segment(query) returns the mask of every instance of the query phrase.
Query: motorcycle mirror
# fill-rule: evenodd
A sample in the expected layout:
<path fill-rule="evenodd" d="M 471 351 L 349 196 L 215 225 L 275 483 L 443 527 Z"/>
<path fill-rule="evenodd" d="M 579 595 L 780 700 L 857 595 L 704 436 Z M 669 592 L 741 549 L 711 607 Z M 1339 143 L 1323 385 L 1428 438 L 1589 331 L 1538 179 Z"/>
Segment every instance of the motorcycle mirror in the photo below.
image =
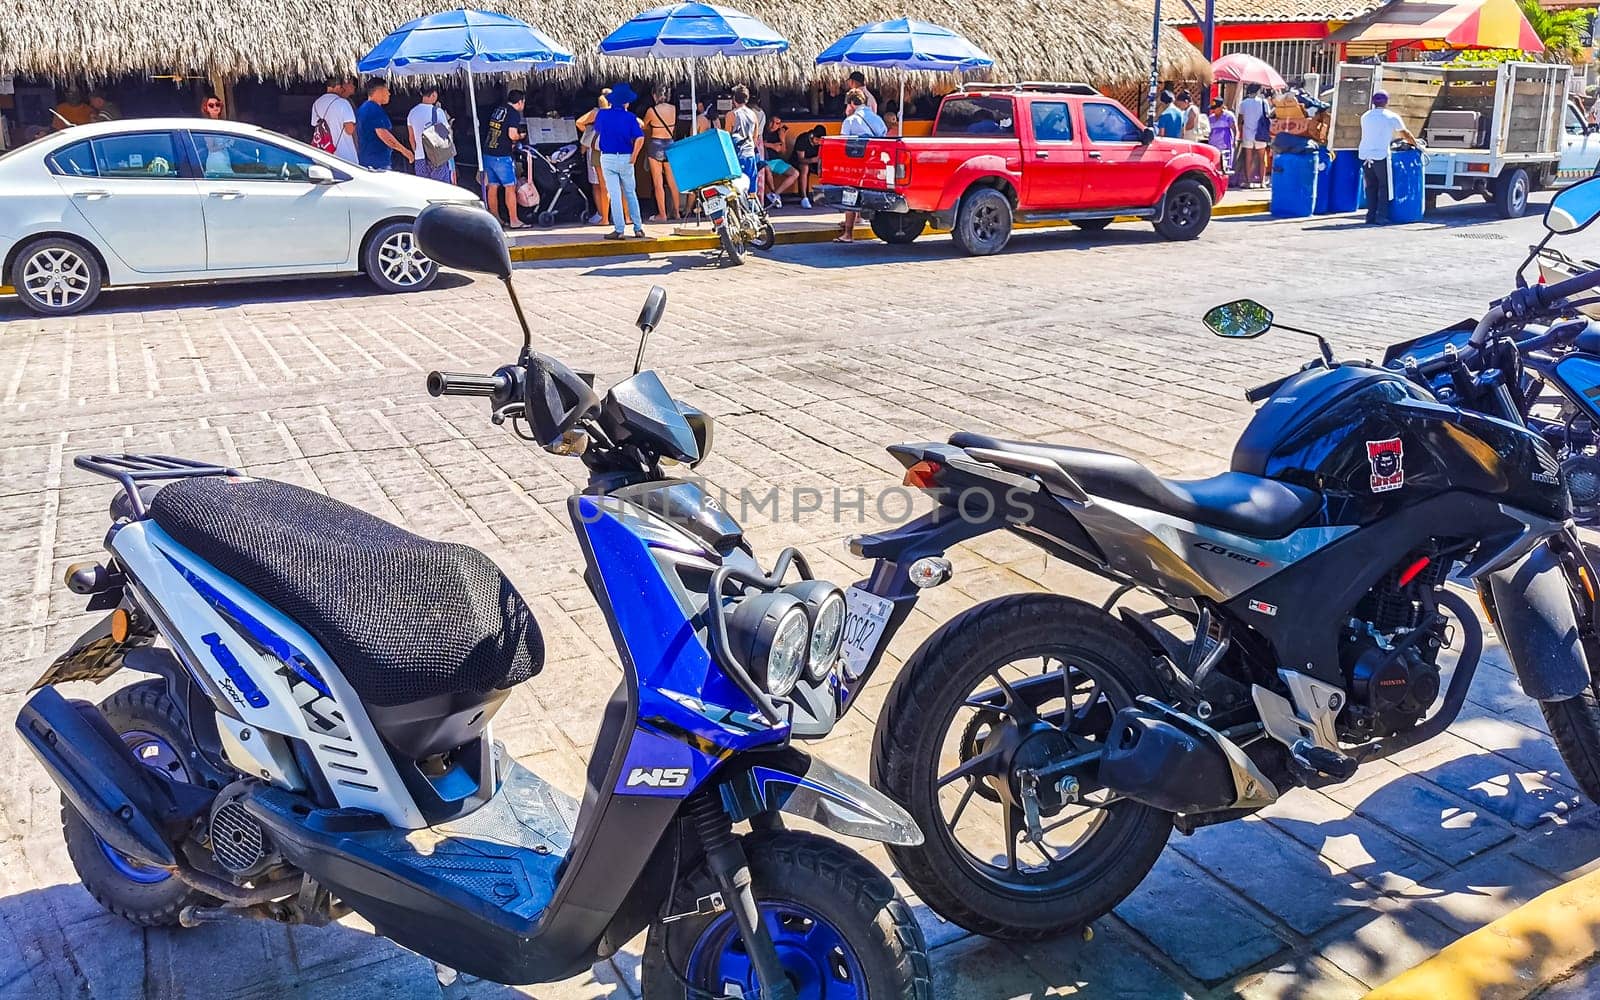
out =
<path fill-rule="evenodd" d="M 1252 300 L 1242 299 L 1214 307 L 1204 315 L 1203 322 L 1217 336 L 1236 339 L 1251 339 L 1262 335 L 1273 327 L 1273 313 L 1264 306 Z"/>
<path fill-rule="evenodd" d="M 1567 187 L 1556 194 L 1549 206 L 1544 217 L 1544 226 L 1550 233 L 1564 235 L 1581 231 L 1600 217 L 1600 177 L 1591 177 Z"/>
<path fill-rule="evenodd" d="M 458 270 L 495 276 L 505 284 L 523 335 L 523 358 L 531 351 L 531 333 L 511 279 L 512 263 L 503 230 L 498 220 L 480 206 L 455 203 L 431 204 L 418 215 L 414 228 L 418 249 L 438 264 Z"/>
<path fill-rule="evenodd" d="M 641 335 L 633 372 L 636 376 L 641 371 L 648 336 L 659 324 L 666 308 L 667 296 L 666 290 L 659 286 L 652 286 L 636 323 Z"/>

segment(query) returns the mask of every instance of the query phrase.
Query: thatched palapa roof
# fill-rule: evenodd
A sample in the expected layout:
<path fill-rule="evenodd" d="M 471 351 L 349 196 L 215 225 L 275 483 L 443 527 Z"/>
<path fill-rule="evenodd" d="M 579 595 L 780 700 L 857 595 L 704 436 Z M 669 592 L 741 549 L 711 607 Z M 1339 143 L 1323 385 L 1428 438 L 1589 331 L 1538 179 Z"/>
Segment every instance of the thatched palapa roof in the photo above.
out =
<path fill-rule="evenodd" d="M 347 69 L 393 28 L 417 16 L 453 6 L 450 0 L 0 0 L 0 73 L 68 79 L 101 78 L 130 73 L 178 73 L 275 79 L 316 78 Z M 733 0 L 733 4 L 758 16 L 790 40 L 792 49 L 780 56 L 738 60 L 737 74 L 757 87 L 794 86 L 817 77 L 814 56 L 861 21 L 906 14 L 943 24 L 971 38 L 998 60 L 991 77 L 998 80 L 1065 79 L 1104 85 L 1145 79 L 1149 71 L 1150 11 L 1137 0 L 995 0 L 986 3 L 928 0 L 889 11 L 832 0 Z M 589 0 L 474 0 L 478 6 L 501 10 L 528 21 L 579 53 L 571 72 L 584 79 L 682 75 L 682 68 L 599 56 L 594 51 L 598 41 L 627 17 L 660 1 L 633 0 L 618 7 Z M 1198 52 L 1169 27 L 1162 36 L 1163 78 L 1209 79 L 1209 70 Z"/>

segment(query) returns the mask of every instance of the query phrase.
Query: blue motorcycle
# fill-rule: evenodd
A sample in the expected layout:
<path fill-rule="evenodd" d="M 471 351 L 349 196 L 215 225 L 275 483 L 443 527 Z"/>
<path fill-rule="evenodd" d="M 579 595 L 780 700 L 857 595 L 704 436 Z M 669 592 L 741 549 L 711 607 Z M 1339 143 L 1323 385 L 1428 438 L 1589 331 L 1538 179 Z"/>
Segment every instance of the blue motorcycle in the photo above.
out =
<path fill-rule="evenodd" d="M 642 979 L 645 998 L 930 999 L 926 946 L 909 910 L 883 874 L 854 851 L 818 835 L 785 829 L 784 812 L 844 835 L 909 847 L 922 839 L 909 815 L 885 796 L 794 748 L 792 736 L 825 736 L 840 712 L 845 596 L 789 549 L 764 571 L 735 522 L 690 481 L 667 479 L 662 464 L 697 465 L 711 446 L 711 418 L 671 397 L 655 373 L 639 370 L 603 395 L 557 359 L 531 350 L 525 321 L 521 358 L 490 375 L 431 374 L 430 393 L 486 397 L 492 417 L 553 454 L 582 460 L 590 482 L 567 506 L 587 565 L 586 580 L 609 625 L 625 674 L 604 711 L 580 803 L 512 760 L 491 737 L 491 720 L 513 687 L 540 672 L 545 648 L 537 621 L 500 569 L 476 549 L 424 539 L 322 495 L 206 463 L 155 455 L 80 456 L 77 467 L 117 480 L 105 561 L 71 566 L 66 584 L 106 616 L 48 668 L 16 722 L 22 737 L 61 789 L 67 850 L 86 888 L 109 910 L 146 927 L 249 917 L 320 925 L 354 910 L 383 935 L 447 968 L 506 983 L 550 982 L 580 973 L 647 929 Z M 500 226 L 478 208 L 442 205 L 425 210 L 415 227 L 421 249 L 440 264 L 502 277 L 522 321 Z M 95 704 L 63 698 L 55 684 L 105 680 L 124 667 L 153 676 Z M 639 321 L 645 338 L 660 320 L 666 295 L 655 288 Z"/>

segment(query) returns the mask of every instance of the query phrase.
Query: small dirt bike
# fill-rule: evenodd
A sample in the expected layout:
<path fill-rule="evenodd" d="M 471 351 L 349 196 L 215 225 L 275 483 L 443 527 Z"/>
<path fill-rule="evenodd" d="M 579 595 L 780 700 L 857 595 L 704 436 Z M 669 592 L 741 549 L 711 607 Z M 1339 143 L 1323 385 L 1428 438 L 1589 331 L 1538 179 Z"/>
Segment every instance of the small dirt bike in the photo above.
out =
<path fill-rule="evenodd" d="M 525 322 L 521 358 L 490 375 L 431 374 L 431 394 L 486 397 L 492 417 L 553 454 L 581 459 L 591 478 L 568 505 L 590 586 L 618 649 L 625 677 L 606 706 L 579 803 L 507 757 L 489 727 L 512 687 L 540 672 L 545 648 L 537 622 L 507 578 L 479 551 L 422 538 L 325 496 L 208 464 L 158 456 L 83 456 L 75 464 L 123 485 L 111 508 L 110 559 L 69 569 L 67 585 L 108 616 L 51 665 L 18 717 L 17 729 L 62 791 L 66 846 L 85 887 L 109 909 L 140 925 L 173 925 L 244 916 L 315 925 L 354 909 L 385 936 L 445 966 L 504 983 L 550 982 L 579 973 L 648 929 L 642 975 L 644 997 L 929 1000 L 928 964 L 919 928 L 887 878 L 858 854 L 819 835 L 785 830 L 782 811 L 852 836 L 909 846 L 921 839 L 908 815 L 883 795 L 790 746 L 791 735 L 824 736 L 834 723 L 844 596 L 790 548 L 765 572 L 734 522 L 688 481 L 664 477 L 662 463 L 697 464 L 711 446 L 711 419 L 671 397 L 653 371 L 638 371 L 603 396 L 559 360 L 530 349 Z M 511 265 L 498 222 L 477 207 L 434 205 L 415 224 L 419 246 L 436 262 L 510 279 Z M 156 677 L 121 689 L 99 706 L 64 699 L 54 684 L 111 677 L 123 666 Z M 659 322 L 666 295 L 656 288 L 639 323 L 645 336 Z"/>
<path fill-rule="evenodd" d="M 947 442 L 894 445 L 908 484 L 934 493 L 937 510 L 893 531 L 852 539 L 854 553 L 876 561 L 870 578 L 847 592 L 846 673 L 869 670 L 922 591 L 951 577 L 950 546 L 1003 529 L 1116 586 L 1102 607 L 1050 593 L 1004 597 L 972 607 L 932 634 L 901 669 L 877 723 L 872 781 L 907 807 L 927 837 L 924 845 L 889 847 L 906 882 L 937 912 L 974 932 L 1026 941 L 1072 930 L 1110 910 L 1141 882 L 1175 827 L 1185 832 L 1254 813 L 1291 787 L 1348 781 L 1360 765 L 1436 737 L 1458 716 L 1483 647 L 1483 631 L 1473 607 L 1445 581 L 1470 580 L 1577 783 L 1588 798 L 1600 798 L 1600 703 L 1590 665 L 1600 663 L 1595 572 L 1577 538 L 1556 455 L 1539 434 L 1520 423 L 1504 367 L 1525 327 L 1592 303 L 1600 271 L 1512 292 L 1470 329 L 1460 350 L 1422 364 L 1339 363 L 1320 336 L 1321 356 L 1295 374 L 1249 393 L 1261 406 L 1235 447 L 1230 470 L 1201 481 L 1166 480 L 1123 455 L 960 432 Z M 1553 232 L 1575 232 L 1600 215 L 1600 179 L 1558 193 L 1546 221 Z M 1274 325 L 1265 307 L 1244 300 L 1213 309 L 1206 321 L 1222 337 L 1259 337 Z M 1135 589 L 1150 600 L 1142 612 L 1122 602 Z"/>

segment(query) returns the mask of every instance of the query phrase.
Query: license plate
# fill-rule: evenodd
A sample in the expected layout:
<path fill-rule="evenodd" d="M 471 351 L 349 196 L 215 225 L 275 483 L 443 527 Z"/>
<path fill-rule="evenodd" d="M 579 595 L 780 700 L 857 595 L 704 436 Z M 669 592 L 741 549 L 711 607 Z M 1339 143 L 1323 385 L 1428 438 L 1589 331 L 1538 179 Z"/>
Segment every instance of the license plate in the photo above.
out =
<path fill-rule="evenodd" d="M 841 192 L 840 199 L 842 205 L 849 206 L 855 206 L 859 200 L 860 192 L 855 189 L 845 189 Z"/>
<path fill-rule="evenodd" d="M 722 196 L 713 196 L 706 199 L 705 207 L 708 213 L 717 214 L 725 211 L 726 205 L 726 199 Z"/>
<path fill-rule="evenodd" d="M 893 608 L 891 601 L 853 586 L 846 590 L 847 613 L 841 649 L 841 656 L 846 670 L 852 678 L 862 676 L 879 644 Z"/>

